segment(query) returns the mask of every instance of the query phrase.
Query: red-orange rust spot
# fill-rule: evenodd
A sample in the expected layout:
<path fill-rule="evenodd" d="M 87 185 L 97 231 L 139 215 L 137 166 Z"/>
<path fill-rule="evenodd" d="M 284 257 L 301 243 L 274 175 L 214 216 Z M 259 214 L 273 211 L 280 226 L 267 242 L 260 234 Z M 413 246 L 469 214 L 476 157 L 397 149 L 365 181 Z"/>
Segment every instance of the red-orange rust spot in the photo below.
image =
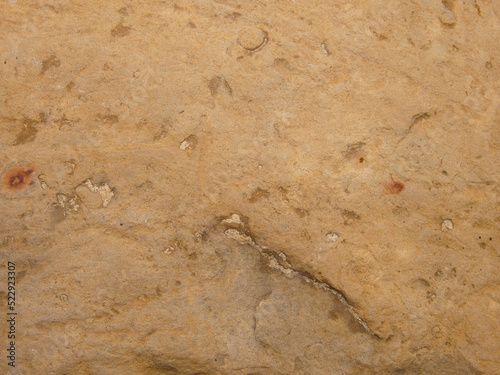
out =
<path fill-rule="evenodd" d="M 404 189 L 405 188 L 405 184 L 402 182 L 393 180 L 389 183 L 385 184 L 385 188 L 388 194 L 397 194 L 401 193 Z"/>
<path fill-rule="evenodd" d="M 34 168 L 30 167 L 14 167 L 5 173 L 3 179 L 4 184 L 7 189 L 13 191 L 19 191 L 23 189 L 28 185 L 33 184 L 32 177 L 32 173 L 34 172 Z"/>

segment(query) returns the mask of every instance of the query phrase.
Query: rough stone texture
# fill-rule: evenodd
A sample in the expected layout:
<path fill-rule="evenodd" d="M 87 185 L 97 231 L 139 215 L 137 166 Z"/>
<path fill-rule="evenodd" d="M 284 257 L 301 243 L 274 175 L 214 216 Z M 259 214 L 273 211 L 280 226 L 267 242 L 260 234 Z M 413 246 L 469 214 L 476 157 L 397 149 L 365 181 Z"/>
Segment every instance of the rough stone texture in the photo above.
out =
<path fill-rule="evenodd" d="M 500 206 L 499 202 L 500 98 L 500 2 L 495 0 L 338 1 L 312 0 L 178 0 L 174 1 L 14 0 L 0 2 L 0 165 L 2 170 L 0 246 L 2 286 L 7 284 L 7 260 L 17 263 L 17 367 L 9 368 L 2 348 L 1 374 L 305 374 L 500 374 Z M 7 347 L 6 303 L 2 303 L 1 347 Z"/>

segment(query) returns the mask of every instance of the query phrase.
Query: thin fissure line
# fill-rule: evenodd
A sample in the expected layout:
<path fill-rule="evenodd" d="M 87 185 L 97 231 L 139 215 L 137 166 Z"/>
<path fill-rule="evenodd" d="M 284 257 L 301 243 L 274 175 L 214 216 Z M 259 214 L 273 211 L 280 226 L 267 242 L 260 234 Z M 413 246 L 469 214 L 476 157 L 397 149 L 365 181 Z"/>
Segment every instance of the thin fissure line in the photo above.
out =
<path fill-rule="evenodd" d="M 249 236 L 242 233 L 235 229 L 227 229 L 225 232 L 226 236 L 237 241 L 241 244 L 246 244 L 255 248 L 265 257 L 269 260 L 269 267 L 279 270 L 287 277 L 300 277 L 305 281 L 313 284 L 316 288 L 325 290 L 335 295 L 342 304 L 347 307 L 352 316 L 361 324 L 366 331 L 377 338 L 382 339 L 379 335 L 375 333 L 359 315 L 348 301 L 343 292 L 327 283 L 319 281 L 303 272 L 295 270 L 290 263 L 287 262 L 285 253 L 277 253 L 267 249 L 259 245 Z"/>

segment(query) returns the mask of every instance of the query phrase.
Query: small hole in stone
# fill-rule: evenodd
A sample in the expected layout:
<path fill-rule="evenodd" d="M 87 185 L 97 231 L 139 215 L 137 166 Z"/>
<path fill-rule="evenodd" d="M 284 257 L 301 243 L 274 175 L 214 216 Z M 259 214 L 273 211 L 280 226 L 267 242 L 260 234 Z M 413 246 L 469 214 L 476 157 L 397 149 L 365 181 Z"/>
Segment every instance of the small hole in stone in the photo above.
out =
<path fill-rule="evenodd" d="M 364 162 L 364 158 L 362 156 L 359 160 L 359 163 L 363 163 Z"/>

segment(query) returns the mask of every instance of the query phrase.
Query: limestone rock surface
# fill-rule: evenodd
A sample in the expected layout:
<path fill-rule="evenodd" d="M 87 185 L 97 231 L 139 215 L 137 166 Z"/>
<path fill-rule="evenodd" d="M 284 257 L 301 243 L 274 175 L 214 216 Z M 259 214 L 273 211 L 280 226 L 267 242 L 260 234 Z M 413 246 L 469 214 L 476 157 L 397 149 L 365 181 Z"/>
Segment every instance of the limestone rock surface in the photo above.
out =
<path fill-rule="evenodd" d="M 0 2 L 0 269 L 2 374 L 124 374 L 231 375 L 500 374 L 500 33 L 500 1 L 491 0 L 339 1 L 311 0 L 198 0 L 152 1 L 10 0 Z M 16 367 L 8 366 L 7 282 L 9 261 L 16 264 Z"/>

